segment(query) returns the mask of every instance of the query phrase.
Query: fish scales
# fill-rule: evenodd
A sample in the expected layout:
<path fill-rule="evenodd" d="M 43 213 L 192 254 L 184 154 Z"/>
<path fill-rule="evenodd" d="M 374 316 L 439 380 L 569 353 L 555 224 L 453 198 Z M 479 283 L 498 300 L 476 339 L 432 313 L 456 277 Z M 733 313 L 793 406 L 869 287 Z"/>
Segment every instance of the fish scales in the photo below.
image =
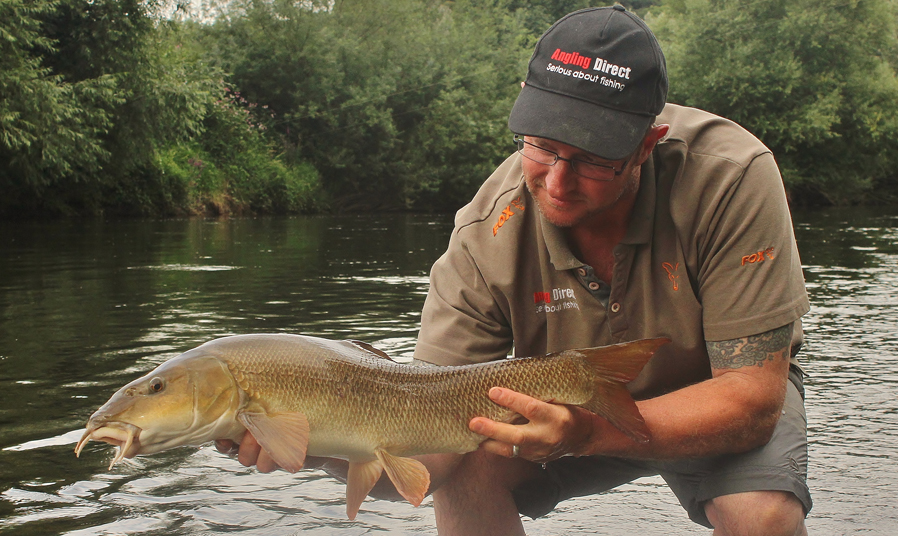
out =
<path fill-rule="evenodd" d="M 510 422 L 516 414 L 489 400 L 487 393 L 492 386 L 504 387 L 547 401 L 569 404 L 582 404 L 591 397 L 592 374 L 573 354 L 547 358 L 517 359 L 456 367 L 435 367 L 403 365 L 374 356 L 353 346 L 322 344 L 313 339 L 285 337 L 281 339 L 262 338 L 248 352 L 243 345 L 211 350 L 219 354 L 235 374 L 247 378 L 242 388 L 252 397 L 264 395 L 266 408 L 272 411 L 300 411 L 308 417 L 311 431 L 309 455 L 336 454 L 332 450 L 335 437 L 345 444 L 347 437 L 356 437 L 356 446 L 379 446 L 398 456 L 438 452 L 469 452 L 485 438 L 468 430 L 467 424 L 473 417 L 484 416 L 500 422 Z M 367 423 L 364 427 L 357 426 L 360 418 Z"/>

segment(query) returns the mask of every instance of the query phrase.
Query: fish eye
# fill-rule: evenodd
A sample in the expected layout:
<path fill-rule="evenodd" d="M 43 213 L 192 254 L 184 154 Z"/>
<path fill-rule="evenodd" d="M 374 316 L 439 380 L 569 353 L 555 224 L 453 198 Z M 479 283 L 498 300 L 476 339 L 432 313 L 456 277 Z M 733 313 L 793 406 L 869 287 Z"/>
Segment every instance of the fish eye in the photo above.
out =
<path fill-rule="evenodd" d="M 159 377 L 156 377 L 150 380 L 149 385 L 150 394 L 158 393 L 164 390 L 165 385 L 163 379 Z"/>

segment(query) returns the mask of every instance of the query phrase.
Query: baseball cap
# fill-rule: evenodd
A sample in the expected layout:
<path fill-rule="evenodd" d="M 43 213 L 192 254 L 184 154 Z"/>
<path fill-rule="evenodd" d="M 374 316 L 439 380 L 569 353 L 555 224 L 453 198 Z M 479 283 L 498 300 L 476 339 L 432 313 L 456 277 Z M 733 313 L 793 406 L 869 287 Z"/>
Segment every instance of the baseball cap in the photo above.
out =
<path fill-rule="evenodd" d="M 525 83 L 512 109 L 508 122 L 510 130 L 517 134 L 546 138 L 573 146 L 610 160 L 619 160 L 633 153 L 654 119 L 664 107 L 668 86 L 665 59 L 656 38 L 643 21 L 619 4 L 612 7 L 590 8 L 571 13 L 559 20 L 542 35 L 531 58 Z"/>

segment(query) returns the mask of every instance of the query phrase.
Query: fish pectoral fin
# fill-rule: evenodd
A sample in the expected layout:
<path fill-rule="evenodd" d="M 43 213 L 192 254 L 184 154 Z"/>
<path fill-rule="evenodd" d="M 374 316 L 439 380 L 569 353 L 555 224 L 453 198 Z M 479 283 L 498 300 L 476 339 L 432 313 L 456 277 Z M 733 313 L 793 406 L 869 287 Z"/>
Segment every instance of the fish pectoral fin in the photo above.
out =
<path fill-rule="evenodd" d="M 383 471 L 383 464 L 378 460 L 372 460 L 368 462 L 350 462 L 347 478 L 347 489 L 346 493 L 347 509 L 347 515 L 350 520 L 354 520 L 358 512 L 361 505 L 371 490 L 379 479 Z"/>
<path fill-rule="evenodd" d="M 237 414 L 238 421 L 246 427 L 255 438 L 260 445 L 280 467 L 292 473 L 302 469 L 304 462 L 309 441 L 310 429 L 308 419 L 301 413 L 295 412 L 273 413 L 243 411 Z"/>
<path fill-rule="evenodd" d="M 375 454 L 382 464 L 385 471 L 399 493 L 414 506 L 419 506 L 425 497 L 430 485 L 430 474 L 422 463 L 412 458 L 395 456 L 382 449 L 376 449 Z"/>

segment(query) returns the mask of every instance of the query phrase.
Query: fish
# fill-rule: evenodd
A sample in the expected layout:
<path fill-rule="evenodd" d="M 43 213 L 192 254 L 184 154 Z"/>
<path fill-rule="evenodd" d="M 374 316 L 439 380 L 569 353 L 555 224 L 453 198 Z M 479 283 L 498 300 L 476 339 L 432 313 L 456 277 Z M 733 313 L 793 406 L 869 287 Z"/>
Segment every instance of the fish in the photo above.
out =
<path fill-rule="evenodd" d="M 471 431 L 467 425 L 476 415 L 507 423 L 521 419 L 520 415 L 489 400 L 488 391 L 495 386 L 504 387 L 544 401 L 579 406 L 601 416 L 636 441 L 647 442 L 651 435 L 627 387 L 666 339 L 649 339 L 594 348 L 561 351 L 538 357 L 516 358 L 458 366 L 432 366 L 401 364 L 367 343 L 291 334 L 247 334 L 214 339 L 169 360 L 120 389 L 88 419 L 86 429 L 74 450 L 78 457 L 89 440 L 102 441 L 118 447 L 109 468 L 126 458 L 223 439 L 239 442 L 248 430 L 281 468 L 292 473 L 302 469 L 306 456 L 339 458 L 349 461 L 346 497 L 348 519 L 354 519 L 367 496 L 384 471 L 405 500 L 418 507 L 430 487 L 430 474 L 413 455 L 472 452 L 487 438 Z"/>

